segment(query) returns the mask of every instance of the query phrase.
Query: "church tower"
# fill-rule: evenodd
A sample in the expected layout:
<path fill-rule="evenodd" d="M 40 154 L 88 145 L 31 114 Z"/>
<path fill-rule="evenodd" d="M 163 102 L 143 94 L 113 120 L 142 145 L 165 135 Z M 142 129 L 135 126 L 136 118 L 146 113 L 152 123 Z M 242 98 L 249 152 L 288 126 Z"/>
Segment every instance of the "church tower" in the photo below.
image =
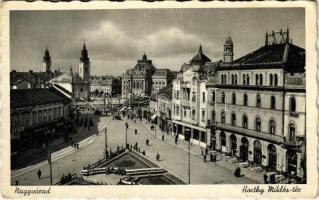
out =
<path fill-rule="evenodd" d="M 83 45 L 83 50 L 82 48 L 81 54 L 79 66 L 79 76 L 85 81 L 89 82 L 90 80 L 90 63 L 88 55 L 88 51 L 87 51 L 85 43 Z"/>
<path fill-rule="evenodd" d="M 51 60 L 47 46 L 46 48 L 43 59 L 43 71 L 46 72 L 51 72 Z"/>
<path fill-rule="evenodd" d="M 226 41 L 224 45 L 224 52 L 223 56 L 224 58 L 224 62 L 232 62 L 233 60 L 233 43 L 231 37 L 227 37 Z"/>

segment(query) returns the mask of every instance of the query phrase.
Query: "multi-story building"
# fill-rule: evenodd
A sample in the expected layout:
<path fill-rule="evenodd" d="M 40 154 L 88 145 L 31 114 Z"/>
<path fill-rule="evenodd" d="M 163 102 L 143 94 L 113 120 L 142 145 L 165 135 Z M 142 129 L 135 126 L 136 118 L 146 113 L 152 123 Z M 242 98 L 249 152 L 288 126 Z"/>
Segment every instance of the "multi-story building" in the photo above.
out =
<path fill-rule="evenodd" d="M 230 38 L 227 39 L 224 48 L 224 61 L 218 65 L 217 76 L 210 77 L 207 86 L 209 107 L 207 108 L 212 127 L 211 134 L 211 148 L 236 156 L 243 161 L 248 161 L 253 165 L 266 167 L 270 169 L 303 177 L 304 174 L 302 164 L 305 163 L 304 152 L 306 123 L 306 112 L 305 108 L 306 104 L 305 75 L 305 50 L 291 43 L 289 36 L 289 29 L 286 32 L 280 31 L 276 33 L 274 31 L 270 34 L 266 33 L 265 44 L 258 49 L 240 58 L 233 61 L 233 44 Z"/>
<path fill-rule="evenodd" d="M 36 88 L 32 89 L 28 89 L 10 90 L 10 119 L 11 123 L 10 130 L 11 148 L 11 152 L 18 152 L 24 149 L 32 147 L 40 147 L 48 143 L 49 138 L 56 137 L 61 131 L 65 122 L 69 117 L 71 109 L 71 100 L 58 91 L 53 88 L 48 89 L 40 88 Z"/>
<path fill-rule="evenodd" d="M 79 74 L 77 73 L 73 73 L 73 71 L 71 67 L 69 73 L 65 72 L 53 78 L 49 81 L 52 85 L 56 86 L 58 89 L 62 88 L 62 90 L 66 90 L 71 93 L 72 93 L 74 98 L 77 99 L 83 99 L 87 100 L 90 99 L 90 63 L 88 55 L 88 52 L 86 48 L 86 46 L 84 43 L 81 53 L 80 61 L 79 66 Z"/>
<path fill-rule="evenodd" d="M 98 94 L 105 94 L 109 96 L 113 96 L 119 94 L 121 94 L 121 79 L 120 77 L 106 76 L 92 76 L 91 79 L 91 87 L 90 85 L 91 94 L 97 95 Z"/>
<path fill-rule="evenodd" d="M 172 95 L 173 93 L 172 102 L 172 129 L 174 134 L 178 134 L 179 138 L 186 139 L 195 144 L 205 147 L 210 145 L 210 132 L 207 119 L 207 108 L 208 96 L 206 86 L 208 74 L 214 73 L 216 67 L 216 63 L 214 63 L 202 52 L 202 48 L 200 45 L 199 51 L 192 59 L 189 64 L 184 64 L 182 67 L 180 72 L 177 77 L 173 82 Z M 185 138 L 185 129 L 190 130 L 190 138 Z"/>
<path fill-rule="evenodd" d="M 170 70 L 166 69 L 156 69 L 154 65 L 152 64 L 152 60 L 147 59 L 147 55 L 144 53 L 141 60 L 138 60 L 136 66 L 132 69 L 127 70 L 123 75 L 122 82 L 122 97 L 127 98 L 131 96 L 149 96 L 153 93 L 157 91 L 170 83 L 175 77 L 175 73 L 170 72 Z"/>

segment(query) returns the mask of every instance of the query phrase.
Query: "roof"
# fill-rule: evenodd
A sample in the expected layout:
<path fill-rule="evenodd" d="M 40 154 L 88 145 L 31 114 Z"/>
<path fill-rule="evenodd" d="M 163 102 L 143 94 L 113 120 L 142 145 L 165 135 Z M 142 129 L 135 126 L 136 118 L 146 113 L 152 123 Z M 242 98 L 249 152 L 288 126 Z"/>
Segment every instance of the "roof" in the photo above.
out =
<path fill-rule="evenodd" d="M 52 83 L 68 83 L 79 84 L 83 84 L 87 83 L 77 74 L 75 74 L 71 75 L 70 73 L 64 73 L 60 74 L 60 75 L 56 77 L 51 80 Z"/>
<path fill-rule="evenodd" d="M 200 64 L 200 65 L 205 63 L 207 62 L 211 62 L 211 59 L 209 58 L 204 54 L 203 54 L 202 50 L 202 46 L 200 45 L 198 53 L 191 59 L 190 63 L 193 64 Z"/>
<path fill-rule="evenodd" d="M 48 89 L 40 88 L 36 88 L 34 89 L 28 89 L 10 90 L 10 107 L 11 109 L 27 107 L 29 106 L 42 105 L 61 102 L 61 104 L 64 100 L 65 99 L 53 92 Z"/>
<path fill-rule="evenodd" d="M 283 66 L 286 71 L 291 72 L 303 72 L 305 63 L 305 49 L 302 48 L 290 43 L 281 43 L 279 44 L 266 45 L 228 64 L 224 64 L 223 66 L 251 66 L 255 67 L 261 65 L 271 66 L 275 65 L 279 66 Z"/>
<path fill-rule="evenodd" d="M 12 85 L 16 83 L 21 80 L 25 80 L 31 83 L 38 84 L 46 82 L 55 76 L 56 75 L 52 72 L 35 72 L 31 71 L 27 72 L 19 72 L 13 71 L 11 72 L 10 73 L 10 85 Z"/>

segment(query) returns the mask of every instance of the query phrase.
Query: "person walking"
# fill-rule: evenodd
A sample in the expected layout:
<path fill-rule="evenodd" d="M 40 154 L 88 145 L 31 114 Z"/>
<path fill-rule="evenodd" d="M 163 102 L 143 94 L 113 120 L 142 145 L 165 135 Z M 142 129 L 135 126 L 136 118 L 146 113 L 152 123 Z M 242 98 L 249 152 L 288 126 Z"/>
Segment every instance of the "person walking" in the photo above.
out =
<path fill-rule="evenodd" d="M 264 174 L 264 183 L 267 184 L 268 182 L 268 176 L 266 171 Z"/>
<path fill-rule="evenodd" d="M 39 180 L 41 177 L 42 172 L 41 171 L 39 168 L 37 172 L 38 178 Z"/>
<path fill-rule="evenodd" d="M 162 141 L 164 141 L 164 135 L 162 135 Z"/>
<path fill-rule="evenodd" d="M 137 135 L 137 129 L 135 129 L 135 135 Z"/>
<path fill-rule="evenodd" d="M 206 153 L 203 157 L 204 161 L 205 163 L 206 161 Z"/>

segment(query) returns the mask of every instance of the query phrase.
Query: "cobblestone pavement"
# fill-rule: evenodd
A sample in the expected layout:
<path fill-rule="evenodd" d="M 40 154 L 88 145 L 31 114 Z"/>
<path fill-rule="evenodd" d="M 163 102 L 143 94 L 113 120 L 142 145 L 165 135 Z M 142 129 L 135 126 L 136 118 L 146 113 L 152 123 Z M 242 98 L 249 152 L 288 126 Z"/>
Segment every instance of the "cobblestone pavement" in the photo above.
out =
<path fill-rule="evenodd" d="M 137 142 L 142 151 L 145 150 L 147 157 L 161 166 L 185 180 L 188 180 L 188 157 L 187 142 L 179 140 L 179 144 L 175 146 L 173 136 L 169 136 L 165 134 L 165 141 L 160 140 L 162 134 L 157 128 L 157 136 L 156 138 L 154 132 L 150 131 L 150 124 L 146 124 L 144 118 L 142 123 L 139 119 L 135 121 L 128 120 L 129 127 L 128 132 L 128 144 L 133 145 Z M 262 182 L 262 175 L 260 174 L 254 176 L 253 172 L 242 170 L 245 176 L 238 178 L 234 177 L 233 170 L 237 165 L 221 161 L 216 163 L 208 162 L 204 162 L 200 156 L 201 152 L 198 146 L 193 145 L 191 157 L 191 184 L 225 184 L 230 183 L 234 184 L 239 183 L 245 184 Z M 78 173 L 84 166 L 97 161 L 102 158 L 105 147 L 105 135 L 103 130 L 91 143 L 73 152 L 69 155 L 63 156 L 53 161 L 53 183 L 58 182 L 62 174 L 73 173 Z M 125 144 L 125 120 L 114 120 L 110 117 L 101 117 L 98 123 L 98 131 L 107 125 L 107 134 L 108 148 L 114 151 L 117 147 Z M 43 166 L 37 167 L 11 179 L 12 185 L 17 179 L 20 185 L 50 185 L 49 171 L 49 167 L 46 162 Z M 36 173 L 39 168 L 42 170 L 42 178 L 38 180 Z M 160 154 L 160 161 L 155 160 L 156 153 Z M 149 139 L 150 144 L 146 146 L 146 139 Z M 135 129 L 137 129 L 137 133 L 135 136 Z"/>

